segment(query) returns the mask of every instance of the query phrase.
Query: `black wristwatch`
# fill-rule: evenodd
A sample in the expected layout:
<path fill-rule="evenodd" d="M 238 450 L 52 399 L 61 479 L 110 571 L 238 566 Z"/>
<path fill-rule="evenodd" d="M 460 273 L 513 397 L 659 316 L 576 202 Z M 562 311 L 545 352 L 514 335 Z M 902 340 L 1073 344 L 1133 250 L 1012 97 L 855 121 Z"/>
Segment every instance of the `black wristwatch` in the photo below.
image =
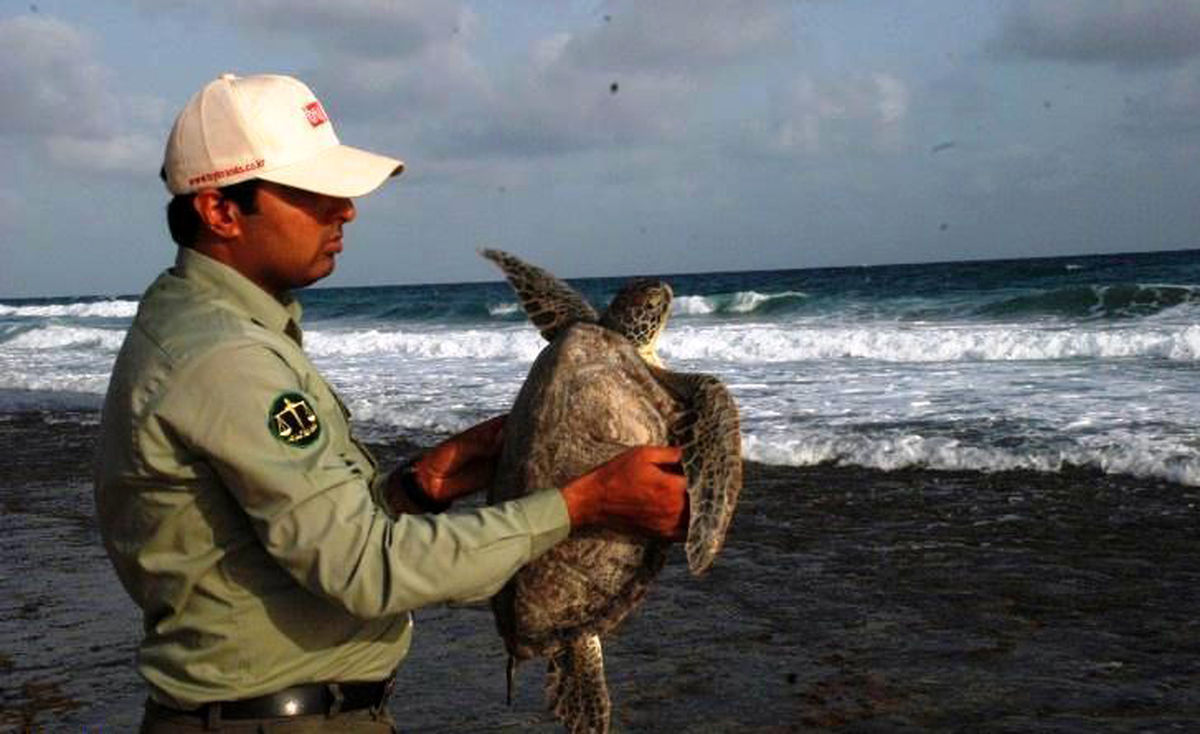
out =
<path fill-rule="evenodd" d="M 440 514 L 450 507 L 451 503 L 447 501 L 439 501 L 432 498 L 421 486 L 416 475 L 416 466 L 417 458 L 411 458 L 397 469 L 399 485 L 405 497 L 411 504 L 427 514 Z"/>

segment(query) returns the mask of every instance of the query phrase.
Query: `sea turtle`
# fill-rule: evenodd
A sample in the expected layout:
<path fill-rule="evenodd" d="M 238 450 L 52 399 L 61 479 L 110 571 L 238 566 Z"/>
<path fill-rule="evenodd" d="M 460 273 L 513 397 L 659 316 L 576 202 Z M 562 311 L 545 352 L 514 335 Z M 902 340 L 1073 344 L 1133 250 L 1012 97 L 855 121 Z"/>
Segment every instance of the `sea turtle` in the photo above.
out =
<path fill-rule="evenodd" d="M 698 576 L 709 568 L 722 546 L 743 483 L 737 410 L 730 393 L 716 377 L 667 371 L 654 349 L 669 314 L 672 292 L 667 282 L 638 278 L 625 285 L 601 316 L 579 293 L 547 272 L 499 250 L 485 250 L 480 253 L 501 267 L 527 313 L 549 343 L 535 361 L 506 421 L 504 445 L 489 501 L 500 502 L 540 488 L 560 487 L 631 446 L 645 444 L 683 445 L 683 469 L 688 478 L 690 521 L 685 547 L 690 571 Z M 549 658 L 547 694 L 550 707 L 570 731 L 607 731 L 611 709 L 604 673 L 600 637 L 615 628 L 640 602 L 665 561 L 666 543 L 637 535 L 598 528 L 583 529 L 520 570 L 491 603 L 509 654 L 509 692 L 516 662 L 533 657 Z"/>

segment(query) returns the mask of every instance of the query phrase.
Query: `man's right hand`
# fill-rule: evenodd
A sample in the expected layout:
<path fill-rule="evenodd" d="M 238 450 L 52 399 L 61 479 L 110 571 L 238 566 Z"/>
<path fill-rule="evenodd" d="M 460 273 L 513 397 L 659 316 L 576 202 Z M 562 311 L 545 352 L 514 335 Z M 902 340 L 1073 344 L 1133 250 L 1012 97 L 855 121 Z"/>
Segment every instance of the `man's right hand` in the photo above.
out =
<path fill-rule="evenodd" d="M 678 447 L 643 446 L 630 449 L 575 480 L 561 490 L 569 511 L 573 528 L 597 525 L 623 530 L 630 530 L 670 540 L 682 540 L 686 535 L 688 523 L 687 482 L 680 465 L 682 450 Z"/>

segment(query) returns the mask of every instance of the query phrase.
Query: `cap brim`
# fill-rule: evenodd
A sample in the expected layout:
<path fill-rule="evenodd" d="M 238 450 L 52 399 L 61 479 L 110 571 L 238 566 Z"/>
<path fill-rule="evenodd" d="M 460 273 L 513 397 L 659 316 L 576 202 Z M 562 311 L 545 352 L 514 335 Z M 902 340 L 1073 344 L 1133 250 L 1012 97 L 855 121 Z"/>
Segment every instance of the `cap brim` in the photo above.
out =
<path fill-rule="evenodd" d="M 344 145 L 338 145 L 326 149 L 302 162 L 258 173 L 257 178 L 301 189 L 331 196 L 352 198 L 362 196 L 375 190 L 391 177 L 402 172 L 404 165 L 402 161 Z"/>

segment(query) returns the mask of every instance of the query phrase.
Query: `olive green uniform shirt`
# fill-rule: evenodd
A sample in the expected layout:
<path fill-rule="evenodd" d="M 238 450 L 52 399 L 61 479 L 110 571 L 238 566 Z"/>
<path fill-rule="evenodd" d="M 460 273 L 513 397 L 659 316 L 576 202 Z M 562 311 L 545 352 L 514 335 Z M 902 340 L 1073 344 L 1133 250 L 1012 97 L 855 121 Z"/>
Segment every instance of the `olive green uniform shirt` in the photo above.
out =
<path fill-rule="evenodd" d="M 300 348 L 299 304 L 281 303 L 233 269 L 184 247 L 175 265 L 148 288 L 116 362 L 104 408 L 101 445 L 96 467 L 96 499 L 101 533 L 120 580 L 144 613 L 144 635 L 137 662 L 157 701 L 178 708 L 260 695 L 303 682 L 385 679 L 409 649 L 412 623 L 409 610 L 432 603 L 477 601 L 493 594 L 516 570 L 568 535 L 569 518 L 560 492 L 548 491 L 494 507 L 440 516 L 390 515 L 382 509 L 374 459 L 352 438 L 346 409 Z"/>

